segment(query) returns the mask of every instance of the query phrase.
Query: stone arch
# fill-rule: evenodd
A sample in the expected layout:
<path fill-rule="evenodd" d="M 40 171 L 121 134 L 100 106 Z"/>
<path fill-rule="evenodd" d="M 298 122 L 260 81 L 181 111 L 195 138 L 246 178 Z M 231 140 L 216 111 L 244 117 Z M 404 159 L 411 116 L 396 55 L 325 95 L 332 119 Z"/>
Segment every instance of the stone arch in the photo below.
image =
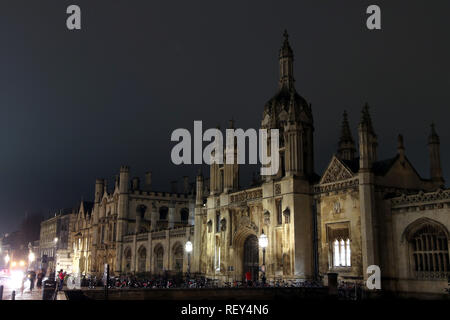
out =
<path fill-rule="evenodd" d="M 236 234 L 233 239 L 233 246 L 235 249 L 234 266 L 236 278 L 235 280 L 242 280 L 244 277 L 243 267 L 244 249 L 244 244 L 248 237 L 253 236 L 258 236 L 254 230 L 247 227 L 243 227 Z"/>
<path fill-rule="evenodd" d="M 450 261 L 449 250 L 450 244 L 449 233 L 446 227 L 441 223 L 432 219 L 423 217 L 416 220 L 408 225 L 405 229 L 402 235 L 402 242 L 406 244 L 407 261 L 409 262 L 409 273 L 411 277 L 422 279 L 447 279 L 447 274 L 450 270 Z"/>
<path fill-rule="evenodd" d="M 140 272 L 145 272 L 146 270 L 147 248 L 143 245 L 141 245 L 138 250 L 138 264 L 137 271 Z"/>
<path fill-rule="evenodd" d="M 162 272 L 164 269 L 164 249 L 162 245 L 161 244 L 157 244 L 154 249 L 154 272 L 157 273 L 162 273 Z"/>
<path fill-rule="evenodd" d="M 427 225 L 428 225 L 442 231 L 448 239 L 450 238 L 448 229 L 441 223 L 435 220 L 429 218 L 423 217 L 414 221 L 407 226 L 402 234 L 402 242 L 411 240 L 411 238 L 417 231 Z"/>
<path fill-rule="evenodd" d="M 132 254 L 131 249 L 130 247 L 126 247 L 124 250 L 124 267 L 123 269 L 125 273 L 130 273 L 131 271 L 131 266 Z"/>
<path fill-rule="evenodd" d="M 173 256 L 172 265 L 172 270 L 176 272 L 182 272 L 183 268 L 184 256 L 184 250 L 182 245 L 178 240 L 172 247 L 172 258 Z"/>

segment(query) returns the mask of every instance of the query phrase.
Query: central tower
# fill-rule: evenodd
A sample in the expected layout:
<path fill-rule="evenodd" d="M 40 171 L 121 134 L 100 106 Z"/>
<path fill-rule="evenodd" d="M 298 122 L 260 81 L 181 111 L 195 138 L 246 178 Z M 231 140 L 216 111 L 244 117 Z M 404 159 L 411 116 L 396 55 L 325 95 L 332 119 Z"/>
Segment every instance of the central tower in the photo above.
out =
<path fill-rule="evenodd" d="M 279 129 L 280 137 L 279 145 L 280 149 L 280 170 L 276 175 L 268 177 L 266 180 L 283 177 L 287 175 L 292 176 L 303 177 L 310 180 L 314 175 L 314 160 L 313 137 L 314 128 L 313 123 L 313 118 L 311 106 L 304 98 L 297 93 L 294 83 L 293 63 L 294 59 L 293 51 L 289 43 L 287 30 L 283 33 L 284 39 L 279 54 L 279 83 L 278 92 L 265 104 L 261 126 L 264 129 Z M 270 140 L 268 143 L 268 150 L 270 150 Z"/>

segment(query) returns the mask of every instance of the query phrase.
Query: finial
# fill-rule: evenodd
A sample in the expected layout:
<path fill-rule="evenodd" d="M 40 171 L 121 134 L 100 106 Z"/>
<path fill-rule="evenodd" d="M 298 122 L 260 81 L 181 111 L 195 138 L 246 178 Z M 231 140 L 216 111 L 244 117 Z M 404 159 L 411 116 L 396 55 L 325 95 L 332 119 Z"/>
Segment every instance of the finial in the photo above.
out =
<path fill-rule="evenodd" d="M 233 116 L 229 121 L 229 128 L 234 129 L 234 121 Z"/>
<path fill-rule="evenodd" d="M 288 29 L 284 29 L 283 36 L 286 42 L 287 40 L 288 42 L 288 38 L 289 36 L 287 30 Z"/>
<path fill-rule="evenodd" d="M 404 149 L 404 142 L 402 134 L 399 134 L 398 137 L 398 149 Z"/>

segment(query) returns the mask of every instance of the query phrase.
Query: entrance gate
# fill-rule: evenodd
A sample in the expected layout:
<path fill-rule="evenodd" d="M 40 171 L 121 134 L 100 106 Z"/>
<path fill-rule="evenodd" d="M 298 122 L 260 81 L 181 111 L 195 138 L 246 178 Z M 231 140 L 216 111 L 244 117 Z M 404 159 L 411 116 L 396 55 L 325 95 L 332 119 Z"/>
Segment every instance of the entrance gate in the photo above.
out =
<path fill-rule="evenodd" d="M 244 241 L 244 253 L 243 266 L 244 280 L 246 272 L 250 272 L 252 281 L 258 280 L 259 272 L 259 253 L 258 240 L 255 235 L 251 235 Z"/>

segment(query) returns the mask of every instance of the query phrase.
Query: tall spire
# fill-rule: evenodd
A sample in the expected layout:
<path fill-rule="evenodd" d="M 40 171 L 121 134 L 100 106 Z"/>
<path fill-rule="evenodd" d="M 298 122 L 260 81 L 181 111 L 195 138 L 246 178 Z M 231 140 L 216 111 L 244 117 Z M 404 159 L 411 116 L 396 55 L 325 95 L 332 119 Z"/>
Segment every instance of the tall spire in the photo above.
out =
<path fill-rule="evenodd" d="M 377 137 L 374 131 L 369 111 L 369 107 L 367 102 L 362 109 L 361 120 L 359 126 L 359 141 L 360 163 L 360 169 L 365 170 L 371 168 L 372 163 L 377 160 L 377 148 L 378 144 L 377 141 Z"/>
<path fill-rule="evenodd" d="M 284 39 L 283 44 L 280 50 L 279 54 L 280 76 L 280 88 L 293 89 L 294 85 L 293 68 L 293 60 L 294 60 L 292 48 L 290 46 L 288 39 L 289 36 L 286 29 L 283 35 Z"/>
<path fill-rule="evenodd" d="M 338 155 L 341 159 L 348 160 L 353 160 L 355 155 L 355 151 L 356 151 L 355 145 L 351 132 L 346 111 L 344 109 L 341 131 L 341 135 L 338 144 Z"/>
<path fill-rule="evenodd" d="M 434 122 L 431 125 L 431 132 L 429 136 L 428 142 L 430 158 L 430 172 L 431 180 L 439 187 L 443 187 L 445 183 L 441 166 L 440 151 L 440 139 L 436 132 Z"/>

